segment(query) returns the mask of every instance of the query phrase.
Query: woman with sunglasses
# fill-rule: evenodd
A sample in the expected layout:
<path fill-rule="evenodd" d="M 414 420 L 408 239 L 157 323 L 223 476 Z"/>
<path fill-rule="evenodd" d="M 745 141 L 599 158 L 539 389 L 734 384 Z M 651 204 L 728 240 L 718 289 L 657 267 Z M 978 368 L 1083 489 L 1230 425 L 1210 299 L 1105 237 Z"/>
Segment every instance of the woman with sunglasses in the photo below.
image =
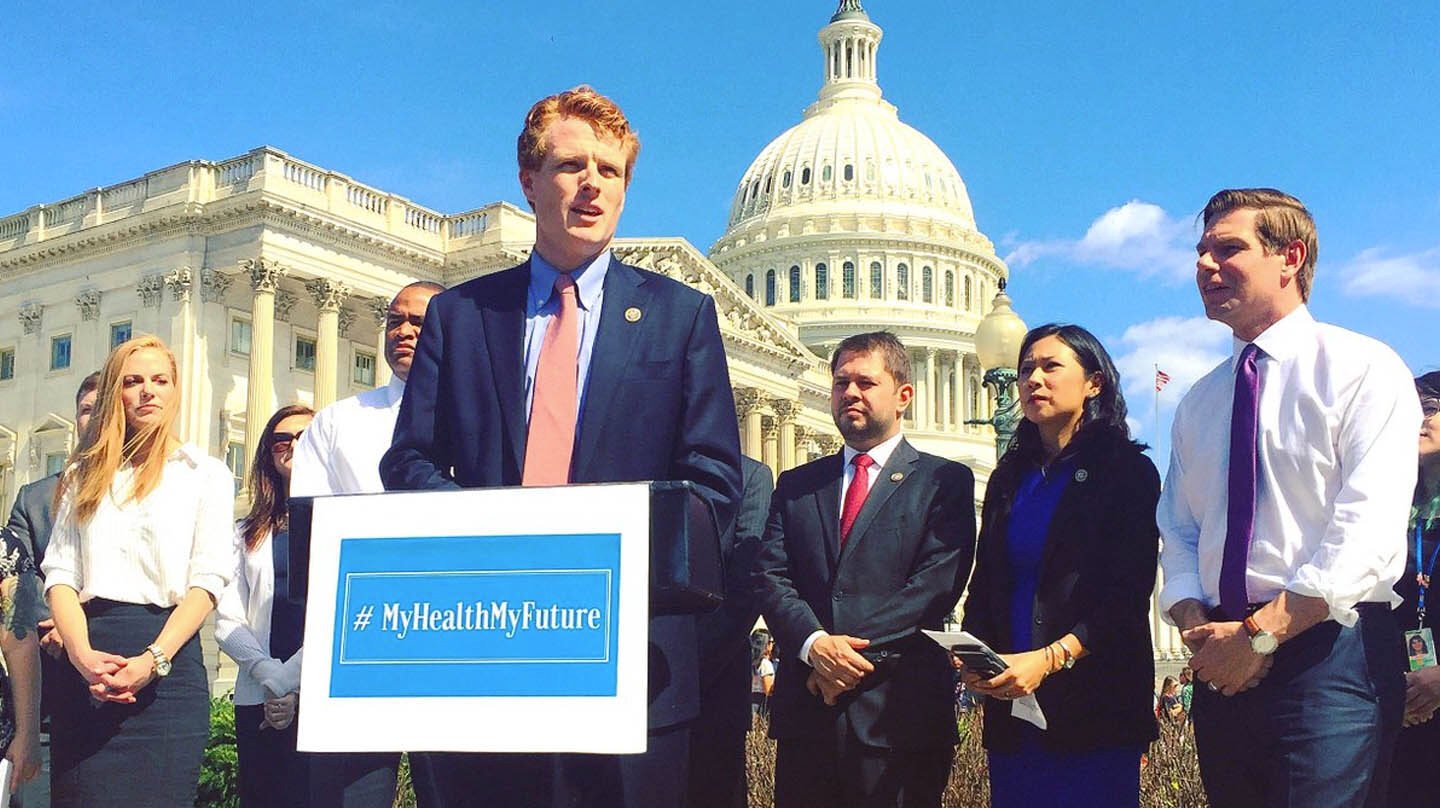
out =
<path fill-rule="evenodd" d="M 180 402 L 175 357 L 159 338 L 142 336 L 121 344 L 110 354 L 102 371 L 94 413 L 59 480 L 57 515 L 42 566 L 48 602 L 72 667 L 56 685 L 51 732 L 52 806 L 177 806 L 194 804 L 209 725 L 209 687 L 197 632 L 235 572 L 237 562 L 232 520 L 233 476 L 221 461 L 174 437 Z"/>
<path fill-rule="evenodd" d="M 1411 633 L 1406 648 L 1414 648 L 1417 639 L 1424 641 L 1427 649 L 1435 649 L 1434 633 L 1440 625 L 1440 595 L 1432 585 L 1440 552 L 1440 371 L 1433 371 L 1414 379 L 1424 415 L 1420 428 L 1418 452 L 1419 472 L 1408 528 L 1407 570 L 1394 589 L 1405 601 L 1394 611 L 1401 628 L 1408 632 L 1431 631 L 1430 635 Z M 1395 805 L 1423 803 L 1431 798 L 1414 792 L 1416 772 L 1435 771 L 1440 765 L 1440 720 L 1434 720 L 1440 704 L 1440 666 L 1418 667 L 1407 674 L 1406 703 L 1403 728 L 1397 742 L 1390 781 L 1390 802 Z"/>
<path fill-rule="evenodd" d="M 237 527 L 244 550 L 237 573 L 221 600 L 216 625 L 217 643 L 239 666 L 234 695 L 239 773 L 239 795 L 241 806 L 303 806 L 308 795 L 309 757 L 296 751 L 296 709 L 298 698 L 304 614 L 302 605 L 288 599 L 288 494 L 295 443 L 314 417 L 312 408 L 293 403 L 272 414 L 257 444 L 249 477 L 252 507 Z"/>

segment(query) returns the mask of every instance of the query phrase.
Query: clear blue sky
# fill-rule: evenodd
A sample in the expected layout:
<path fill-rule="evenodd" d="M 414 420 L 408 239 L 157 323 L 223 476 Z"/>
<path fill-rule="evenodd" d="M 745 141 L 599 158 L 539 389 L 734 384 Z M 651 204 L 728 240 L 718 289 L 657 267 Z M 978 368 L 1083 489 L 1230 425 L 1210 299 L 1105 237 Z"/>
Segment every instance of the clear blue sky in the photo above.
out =
<path fill-rule="evenodd" d="M 1069 319 L 1094 329 L 1121 361 L 1141 436 L 1153 441 L 1150 372 L 1156 362 L 1176 379 L 1162 396 L 1162 419 L 1186 386 L 1229 349 L 1223 330 L 1203 322 L 1191 279 L 1195 213 L 1214 189 L 1238 185 L 1275 185 L 1305 199 L 1318 219 L 1321 249 L 1313 308 L 1319 317 L 1384 339 L 1417 371 L 1440 367 L 1434 324 L 1440 304 L 1440 4 L 1258 3 L 1151 4 L 959 3 L 948 0 L 867 0 L 864 7 L 885 32 L 877 63 L 886 97 L 948 153 L 966 180 L 980 226 L 1010 263 L 1016 308 L 1029 323 Z M 794 123 L 819 88 L 821 63 L 816 34 L 834 10 L 834 0 L 616 3 L 258 2 L 222 5 L 119 1 L 68 5 L 63 15 L 34 4 L 11 4 L 0 33 L 0 216 L 189 159 L 225 159 L 264 143 L 448 213 L 503 199 L 522 203 L 515 180 L 514 137 L 530 102 L 583 81 L 618 99 L 640 131 L 644 147 L 620 233 L 629 236 L 683 236 L 705 251 L 722 230 L 735 183 L 764 144 Z"/>

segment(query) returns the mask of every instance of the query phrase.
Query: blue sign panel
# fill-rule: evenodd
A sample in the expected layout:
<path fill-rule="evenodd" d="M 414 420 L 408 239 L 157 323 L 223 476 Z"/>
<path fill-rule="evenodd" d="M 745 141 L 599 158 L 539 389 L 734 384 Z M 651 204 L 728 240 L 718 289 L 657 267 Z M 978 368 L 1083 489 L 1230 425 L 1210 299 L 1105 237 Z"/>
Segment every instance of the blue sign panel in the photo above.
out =
<path fill-rule="evenodd" d="M 345 539 L 341 541 L 330 693 L 334 697 L 615 696 L 620 560 L 620 534 L 536 535 Z"/>

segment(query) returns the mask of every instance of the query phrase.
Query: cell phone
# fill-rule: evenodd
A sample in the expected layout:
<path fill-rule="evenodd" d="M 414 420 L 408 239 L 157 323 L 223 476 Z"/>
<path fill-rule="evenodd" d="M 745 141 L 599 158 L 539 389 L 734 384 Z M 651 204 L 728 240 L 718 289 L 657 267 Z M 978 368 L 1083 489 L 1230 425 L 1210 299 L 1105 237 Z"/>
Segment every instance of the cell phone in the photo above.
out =
<path fill-rule="evenodd" d="M 988 648 L 962 645 L 953 645 L 950 649 L 962 662 L 967 669 L 987 679 L 993 678 L 1008 669 L 1008 663 Z"/>

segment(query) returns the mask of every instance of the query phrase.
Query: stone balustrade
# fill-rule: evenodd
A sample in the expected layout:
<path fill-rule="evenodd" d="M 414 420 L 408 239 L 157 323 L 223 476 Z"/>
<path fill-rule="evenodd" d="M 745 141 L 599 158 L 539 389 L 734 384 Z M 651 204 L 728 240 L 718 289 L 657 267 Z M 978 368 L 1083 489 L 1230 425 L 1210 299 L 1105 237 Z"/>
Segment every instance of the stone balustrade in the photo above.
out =
<path fill-rule="evenodd" d="M 477 243 L 488 228 L 499 225 L 491 211 L 484 209 L 447 215 L 309 163 L 266 146 L 222 162 L 191 161 L 155 171 L 137 179 L 91 191 L 57 203 L 43 204 L 0 218 L 0 254 L 174 205 L 204 205 L 246 194 L 258 194 L 282 204 L 294 204 L 335 214 L 343 220 L 359 222 L 413 248 L 440 251 L 462 249 L 473 238 Z"/>

